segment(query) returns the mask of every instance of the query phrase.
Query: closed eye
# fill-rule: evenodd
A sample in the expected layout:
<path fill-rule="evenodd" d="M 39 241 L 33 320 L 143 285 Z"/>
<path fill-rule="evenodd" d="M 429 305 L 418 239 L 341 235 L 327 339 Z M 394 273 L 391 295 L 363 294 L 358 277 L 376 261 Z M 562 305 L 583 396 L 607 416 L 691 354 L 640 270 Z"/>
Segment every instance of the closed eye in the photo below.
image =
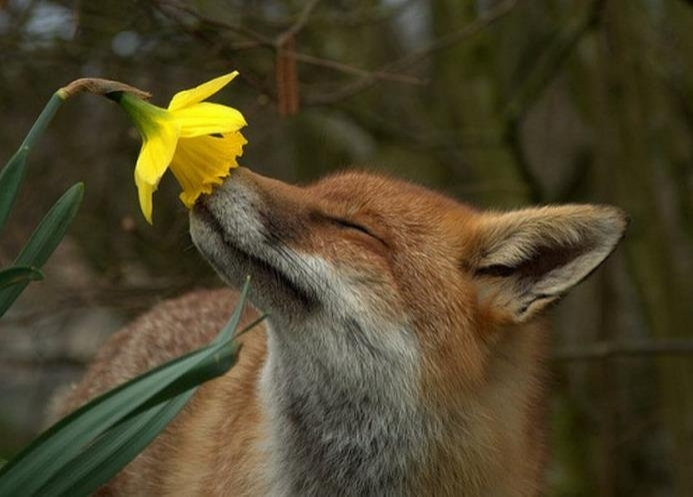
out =
<path fill-rule="evenodd" d="M 374 236 L 370 231 L 363 226 L 344 219 L 336 218 L 330 218 L 334 223 L 343 228 L 356 230 L 370 236 Z"/>
<path fill-rule="evenodd" d="M 373 238 L 381 243 L 386 246 L 387 246 L 384 240 L 376 235 L 367 228 L 362 225 L 353 222 L 342 218 L 337 218 L 331 217 L 330 220 L 340 227 L 346 229 L 350 229 L 358 231 L 368 236 Z"/>

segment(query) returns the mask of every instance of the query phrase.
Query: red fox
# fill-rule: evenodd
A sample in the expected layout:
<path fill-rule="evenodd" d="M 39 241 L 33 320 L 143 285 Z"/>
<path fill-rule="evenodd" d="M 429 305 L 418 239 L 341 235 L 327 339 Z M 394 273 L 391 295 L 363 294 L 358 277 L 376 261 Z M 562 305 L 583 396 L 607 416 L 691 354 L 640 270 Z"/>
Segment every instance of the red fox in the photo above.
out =
<path fill-rule="evenodd" d="M 306 187 L 293 186 L 239 168 L 214 193 L 199 200 L 190 214 L 191 237 L 202 254 L 230 287 L 239 287 L 248 274 L 252 277 L 250 299 L 255 307 L 271 313 L 265 324 L 244 335 L 239 360 L 229 374 L 203 385 L 170 427 L 98 494 L 111 496 L 376 497 L 451 496 L 520 497 L 539 495 L 545 458 L 543 363 L 548 335 L 540 312 L 588 275 L 614 250 L 628 224 L 622 211 L 608 206 L 573 205 L 532 208 L 509 212 L 482 212 L 413 184 L 364 173 L 349 172 L 332 176 Z M 68 399 L 72 409 L 105 389 L 209 341 L 225 323 L 238 297 L 234 290 L 198 291 L 160 305 L 112 337 Z M 248 309 L 244 320 L 249 323 L 258 314 Z"/>

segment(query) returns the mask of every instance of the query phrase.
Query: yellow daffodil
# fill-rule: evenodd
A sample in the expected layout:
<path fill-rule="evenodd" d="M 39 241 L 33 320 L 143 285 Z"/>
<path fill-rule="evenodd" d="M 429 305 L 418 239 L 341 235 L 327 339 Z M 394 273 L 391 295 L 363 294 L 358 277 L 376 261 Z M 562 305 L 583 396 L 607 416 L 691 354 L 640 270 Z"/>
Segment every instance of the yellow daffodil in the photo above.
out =
<path fill-rule="evenodd" d="M 234 71 L 191 89 L 179 92 L 172 99 L 166 109 L 151 104 L 128 92 L 119 92 L 108 96 L 120 104 L 132 119 L 143 140 L 142 147 L 135 168 L 134 174 L 141 209 L 148 222 L 152 222 L 152 196 L 166 170 L 170 168 L 182 189 L 180 199 L 188 208 L 192 207 L 199 196 L 204 193 L 210 193 L 215 185 L 221 184 L 224 177 L 228 176 L 231 168 L 238 166 L 236 158 L 242 154 L 242 148 L 246 141 L 239 131 L 247 122 L 238 110 L 227 106 L 203 101 L 227 85 L 238 73 Z"/>

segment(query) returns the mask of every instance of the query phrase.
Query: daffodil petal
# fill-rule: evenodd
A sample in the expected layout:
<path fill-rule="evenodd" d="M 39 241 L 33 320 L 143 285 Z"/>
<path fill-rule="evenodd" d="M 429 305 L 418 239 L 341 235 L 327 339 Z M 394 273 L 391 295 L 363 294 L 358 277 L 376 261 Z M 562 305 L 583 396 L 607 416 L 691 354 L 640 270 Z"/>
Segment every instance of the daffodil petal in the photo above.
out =
<path fill-rule="evenodd" d="M 235 132 L 247 124 L 242 114 L 237 110 L 228 106 L 206 102 L 201 102 L 175 111 L 171 111 L 170 115 L 180 127 L 180 136 L 184 138 L 189 138 L 220 133 Z"/>
<path fill-rule="evenodd" d="M 172 123 L 165 121 L 158 121 L 156 128 L 149 129 L 143 139 L 143 144 L 136 164 L 134 173 L 141 209 L 148 222 L 152 223 L 152 194 L 157 188 L 162 177 L 172 160 L 178 139 L 177 127 Z"/>
<path fill-rule="evenodd" d="M 212 95 L 216 93 L 231 81 L 238 75 L 238 71 L 233 72 L 216 78 L 200 85 L 194 88 L 182 91 L 174 95 L 168 106 L 168 110 L 172 111 L 181 109 L 190 105 L 201 102 Z"/>
<path fill-rule="evenodd" d="M 210 194 L 214 185 L 222 184 L 223 177 L 228 176 L 230 169 L 238 166 L 236 158 L 242 155 L 242 148 L 247 142 L 240 132 L 231 132 L 218 137 L 209 135 L 192 138 L 183 138 L 179 140 L 170 168 L 183 190 L 180 196 L 181 201 L 189 208 L 193 206 L 197 198 L 203 193 Z"/>
<path fill-rule="evenodd" d="M 153 185 L 157 185 L 170 163 L 175 152 L 178 138 L 178 133 L 176 127 L 173 123 L 162 121 L 155 129 L 148 132 L 143 138 L 143 144 L 136 164 L 135 171 L 138 176 L 141 180 Z"/>
<path fill-rule="evenodd" d="M 140 207 L 143 215 L 149 224 L 152 224 L 152 220 L 153 202 L 152 197 L 155 190 L 157 189 L 158 185 L 152 185 L 138 177 L 137 173 L 135 173 L 135 183 L 137 187 Z"/>

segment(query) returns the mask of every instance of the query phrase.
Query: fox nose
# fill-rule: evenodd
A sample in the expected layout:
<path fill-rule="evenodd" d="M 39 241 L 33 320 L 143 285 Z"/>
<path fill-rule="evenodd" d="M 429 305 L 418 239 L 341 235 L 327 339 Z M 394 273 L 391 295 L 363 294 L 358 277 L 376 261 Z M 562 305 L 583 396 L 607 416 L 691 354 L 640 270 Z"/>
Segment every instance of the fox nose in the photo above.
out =
<path fill-rule="evenodd" d="M 223 180 L 222 184 L 216 187 L 213 191 L 211 195 L 213 195 L 217 192 L 221 195 L 226 194 L 230 194 L 241 189 L 246 189 L 257 190 L 257 178 L 260 176 L 245 167 L 239 167 L 231 170 L 229 175 Z"/>
<path fill-rule="evenodd" d="M 245 167 L 240 167 L 240 166 L 231 170 L 229 176 L 225 178 L 224 183 L 228 181 L 235 182 L 254 182 L 254 178 L 258 177 L 258 174 Z"/>
<path fill-rule="evenodd" d="M 212 197 L 219 195 L 227 195 L 232 194 L 235 187 L 242 183 L 249 183 L 251 177 L 255 175 L 248 169 L 244 167 L 238 167 L 231 170 L 229 175 L 224 179 L 222 183 L 214 188 L 211 193 L 204 193 L 198 197 L 195 203 L 195 206 L 205 207 Z"/>

